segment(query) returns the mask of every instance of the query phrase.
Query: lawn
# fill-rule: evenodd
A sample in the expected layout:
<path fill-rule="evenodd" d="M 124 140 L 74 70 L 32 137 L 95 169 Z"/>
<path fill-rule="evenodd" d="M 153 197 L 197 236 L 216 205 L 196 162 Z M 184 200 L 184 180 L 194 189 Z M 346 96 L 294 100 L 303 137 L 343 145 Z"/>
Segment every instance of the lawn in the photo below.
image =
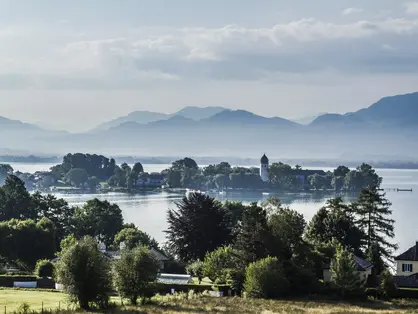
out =
<path fill-rule="evenodd" d="M 364 313 L 371 314 L 378 313 L 385 314 L 418 313 L 418 302 L 410 301 L 398 301 L 394 303 L 376 301 L 372 301 L 360 303 L 347 303 L 327 301 L 311 301 L 307 300 L 287 301 L 259 300 L 236 298 L 217 298 L 194 296 L 188 297 L 184 295 L 168 296 L 164 297 L 160 296 L 153 299 L 152 304 L 135 308 L 131 307 L 120 307 L 110 312 L 113 313 L 138 313 L 161 314 L 166 313 L 170 314 L 193 313 L 255 313 L 272 314 L 276 313 L 309 314 L 338 314 L 348 313 L 357 314 Z M 68 304 L 65 303 L 66 297 L 61 293 L 41 291 L 36 290 L 32 291 L 14 290 L 0 290 L 0 312 L 4 312 L 4 306 L 7 306 L 7 313 L 11 313 L 19 307 L 21 303 L 25 301 L 30 305 L 30 309 L 40 312 L 43 300 L 45 309 L 57 309 L 61 300 L 61 309 L 67 309 Z M 72 311 L 66 311 L 62 313 L 76 313 Z M 118 301 L 116 298 L 111 301 Z"/>
<path fill-rule="evenodd" d="M 39 311 L 42 310 L 42 301 L 43 303 L 43 309 L 57 309 L 60 307 L 66 310 L 68 305 L 66 301 L 66 297 L 63 293 L 35 290 L 31 291 L 25 290 L 3 289 L 0 292 L 0 311 L 4 313 L 5 306 L 8 314 L 9 313 L 16 311 L 23 302 L 27 302 L 30 306 L 32 311 L 33 310 Z"/>

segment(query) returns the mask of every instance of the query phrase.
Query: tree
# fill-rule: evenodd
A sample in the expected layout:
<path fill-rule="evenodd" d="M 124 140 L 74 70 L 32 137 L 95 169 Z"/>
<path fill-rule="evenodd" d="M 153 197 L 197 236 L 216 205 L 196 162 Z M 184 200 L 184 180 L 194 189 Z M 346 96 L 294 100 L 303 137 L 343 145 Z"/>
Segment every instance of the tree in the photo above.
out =
<path fill-rule="evenodd" d="M 56 234 L 56 243 L 58 244 L 62 239 L 68 235 L 73 232 L 74 226 L 73 221 L 75 210 L 73 207 L 69 206 L 67 202 L 63 199 L 57 198 L 53 195 L 50 194 L 46 195 L 37 192 L 32 195 L 32 199 L 33 207 L 36 212 L 40 218 L 47 218 L 51 220 L 54 225 Z"/>
<path fill-rule="evenodd" d="M 114 173 L 116 166 L 115 160 L 106 157 L 101 155 L 92 154 L 85 154 L 77 153 L 75 154 L 68 154 L 64 156 L 63 161 L 61 165 L 54 166 L 51 170 L 59 177 L 63 176 L 71 170 L 76 168 L 83 169 L 88 173 L 88 177 L 97 177 L 100 181 L 104 181 L 109 179 Z"/>
<path fill-rule="evenodd" d="M 253 203 L 247 206 L 244 212 L 241 224 L 234 247 L 238 250 L 242 251 L 244 263 L 248 264 L 262 258 L 267 257 L 271 248 L 272 241 L 270 230 L 267 221 L 267 215 L 265 210 L 256 203 Z"/>
<path fill-rule="evenodd" d="M 375 187 L 376 188 L 380 187 L 380 186 L 382 182 L 382 178 L 378 176 L 372 166 L 368 164 L 364 163 L 358 167 L 357 170 L 360 173 L 363 178 L 363 184 L 362 188 L 371 188 Z"/>
<path fill-rule="evenodd" d="M 75 210 L 75 235 L 79 238 L 88 235 L 98 238 L 101 241 L 107 246 L 113 245 L 114 237 L 122 230 L 123 222 L 122 212 L 118 205 L 109 203 L 108 201 L 101 201 L 97 199 L 86 201 L 88 202 L 82 207 Z"/>
<path fill-rule="evenodd" d="M 202 261 L 198 260 L 189 264 L 186 268 L 186 272 L 190 275 L 194 277 L 198 278 L 199 284 L 201 284 L 203 277 L 203 269 L 204 265 Z"/>
<path fill-rule="evenodd" d="M 182 171 L 183 170 L 186 168 L 198 170 L 198 166 L 197 164 L 193 159 L 186 157 L 186 158 L 178 160 L 172 163 L 172 170 Z"/>
<path fill-rule="evenodd" d="M 331 188 L 332 178 L 328 176 L 322 176 L 316 173 L 316 174 L 309 176 L 308 179 L 309 184 L 316 190 L 325 190 Z"/>
<path fill-rule="evenodd" d="M 356 168 L 358 169 L 348 172 L 346 176 L 345 181 L 345 189 L 352 191 L 360 191 L 361 189 L 374 188 L 378 188 L 382 182 L 382 178 L 378 176 L 373 168 L 369 165 L 364 163 L 360 166 Z"/>
<path fill-rule="evenodd" d="M 394 279 L 391 273 L 388 269 L 386 269 L 381 273 L 380 277 L 380 281 L 379 286 L 380 294 L 389 299 L 395 296 L 397 291 L 397 287 L 395 283 Z"/>
<path fill-rule="evenodd" d="M 180 201 L 176 203 L 177 210 L 168 210 L 168 227 L 167 234 L 168 244 L 179 258 L 183 261 L 187 262 L 204 258 L 207 252 L 210 252 L 221 246 L 228 244 L 231 240 L 231 231 L 229 217 L 223 208 L 221 203 L 206 195 L 199 193 L 191 193 Z"/>
<path fill-rule="evenodd" d="M 330 243 L 334 239 L 336 240 L 345 247 L 353 251 L 357 254 L 361 254 L 362 238 L 363 240 L 364 235 L 361 229 L 356 224 L 355 218 L 351 212 L 350 207 L 344 203 L 342 197 L 336 197 L 336 198 L 328 200 L 325 207 L 321 208 L 314 216 L 308 226 L 306 234 L 306 239 L 312 243 L 316 244 L 321 243 Z"/>
<path fill-rule="evenodd" d="M 23 220 L 28 219 L 37 219 L 37 214 L 32 203 L 30 195 L 25 186 L 24 182 L 16 176 L 11 175 L 6 178 L 5 183 L 0 189 L 0 221 L 6 221 L 12 219 L 19 219 Z"/>
<path fill-rule="evenodd" d="M 44 217 L 37 223 L 32 220 L 19 220 L 13 219 L 9 221 L 0 223 L 0 248 L 1 256 L 10 262 L 14 262 L 18 264 L 22 267 L 28 270 L 33 270 L 36 264 L 39 259 L 49 258 L 53 257 L 56 249 L 54 229 L 52 222 Z"/>
<path fill-rule="evenodd" d="M 330 270 L 331 274 L 331 281 L 340 291 L 343 296 L 346 292 L 355 290 L 361 286 L 359 275 L 357 271 L 357 266 L 354 259 L 353 255 L 345 248 L 341 244 L 336 244 L 336 252 L 335 257 L 332 261 Z"/>
<path fill-rule="evenodd" d="M 214 181 L 218 189 L 223 189 L 229 185 L 229 175 L 223 174 L 218 174 L 214 177 Z"/>
<path fill-rule="evenodd" d="M 14 171 L 14 169 L 8 164 L 0 164 L 0 184 L 3 184 L 5 179 L 10 175 L 12 175 Z"/>
<path fill-rule="evenodd" d="M 65 175 L 64 180 L 67 184 L 70 184 L 76 187 L 80 187 L 87 183 L 89 177 L 87 171 L 84 169 L 79 168 L 75 168 L 73 169 L 72 169 Z"/>
<path fill-rule="evenodd" d="M 229 176 L 229 175 L 232 171 L 232 168 L 230 164 L 226 162 L 221 162 L 221 163 L 214 165 L 210 165 L 204 168 L 203 171 L 205 176 L 216 176 L 217 174 L 221 174 Z"/>
<path fill-rule="evenodd" d="M 230 218 L 231 227 L 232 227 L 235 236 L 238 231 L 238 225 L 239 223 L 242 219 L 246 206 L 241 203 L 243 202 L 233 201 L 227 201 L 223 203 L 223 207 L 226 212 Z"/>
<path fill-rule="evenodd" d="M 279 207 L 278 211 L 270 216 L 268 222 L 273 237 L 275 253 L 283 260 L 290 260 L 299 248 L 304 244 L 303 240 L 303 236 L 306 226 L 306 222 L 302 214 L 288 208 L 283 208 Z"/>
<path fill-rule="evenodd" d="M 207 277 L 213 281 L 219 284 L 226 284 L 232 279 L 231 276 L 237 270 L 245 268 L 245 266 L 241 259 L 240 252 L 236 250 L 231 246 L 224 246 L 226 247 L 221 247 L 214 251 L 207 254 L 202 265 L 203 275 Z"/>
<path fill-rule="evenodd" d="M 43 278 L 52 277 L 53 275 L 54 270 L 54 266 L 50 261 L 46 259 L 41 259 L 43 260 L 38 260 L 35 267 L 35 275 L 38 277 Z"/>
<path fill-rule="evenodd" d="M 130 250 L 138 246 L 145 246 L 154 248 L 158 249 L 159 245 L 157 241 L 148 234 L 142 231 L 135 227 L 128 227 L 130 228 L 125 228 L 120 231 L 115 237 L 114 242 L 115 246 L 120 246 L 121 243 L 124 243 L 126 248 Z"/>
<path fill-rule="evenodd" d="M 147 247 L 137 247 L 132 250 L 126 250 L 122 252 L 121 259 L 115 262 L 114 269 L 114 282 L 117 290 L 121 297 L 129 299 L 132 305 L 136 305 L 139 297 L 146 297 L 150 287 L 151 287 L 152 283 L 156 281 L 159 268 L 158 263 L 150 252 Z"/>
<path fill-rule="evenodd" d="M 95 303 L 101 308 L 107 307 L 111 291 L 110 268 L 109 262 L 103 254 L 98 251 L 97 244 L 94 239 L 90 237 L 86 237 L 71 247 L 65 250 L 56 266 L 57 282 L 63 285 L 65 292 L 69 294 L 70 298 L 73 302 L 77 302 L 82 309 L 88 310 L 91 303 Z"/>
<path fill-rule="evenodd" d="M 283 267 L 277 258 L 269 257 L 252 263 L 247 267 L 244 288 L 248 296 L 252 298 L 264 298 L 268 299 L 281 297 L 287 292 L 288 284 Z"/>
<path fill-rule="evenodd" d="M 174 188 L 178 188 L 181 187 L 182 181 L 181 183 L 182 177 L 182 172 L 177 170 L 174 170 L 170 169 L 167 174 L 167 183 L 170 187 Z"/>
<path fill-rule="evenodd" d="M 139 162 L 137 162 L 137 164 L 136 162 L 132 168 L 132 172 L 133 172 L 139 175 L 139 174 L 144 172 L 144 169 L 141 163 Z"/>
<path fill-rule="evenodd" d="M 97 189 L 97 187 L 100 183 L 99 179 L 96 177 L 92 177 L 88 178 L 87 182 L 86 182 L 90 190 L 90 191 L 95 192 Z"/>
<path fill-rule="evenodd" d="M 345 177 L 350 171 L 350 169 L 348 167 L 344 166 L 338 166 L 334 171 L 333 173 L 335 177 Z"/>
<path fill-rule="evenodd" d="M 73 246 L 77 243 L 77 241 L 76 237 L 72 234 L 69 235 L 61 240 L 60 244 L 61 252 L 57 254 L 58 256 L 62 255 L 65 251 Z"/>
<path fill-rule="evenodd" d="M 362 190 L 358 199 L 352 206 L 353 212 L 356 213 L 359 218 L 357 222 L 358 227 L 365 233 L 365 242 L 366 250 L 370 249 L 373 246 L 375 246 L 374 250 L 380 251 L 380 256 L 386 259 L 390 260 L 395 249 L 397 249 L 397 245 L 390 242 L 389 241 L 394 238 L 394 220 L 390 218 L 392 211 L 390 210 L 391 204 L 385 197 L 385 194 L 380 194 L 376 186 Z"/>
<path fill-rule="evenodd" d="M 280 163 L 273 163 L 270 167 L 269 171 L 270 181 L 272 185 L 278 188 L 286 190 L 292 190 L 300 185 L 299 181 L 294 174 L 294 171 L 291 166 L 286 164 Z"/>

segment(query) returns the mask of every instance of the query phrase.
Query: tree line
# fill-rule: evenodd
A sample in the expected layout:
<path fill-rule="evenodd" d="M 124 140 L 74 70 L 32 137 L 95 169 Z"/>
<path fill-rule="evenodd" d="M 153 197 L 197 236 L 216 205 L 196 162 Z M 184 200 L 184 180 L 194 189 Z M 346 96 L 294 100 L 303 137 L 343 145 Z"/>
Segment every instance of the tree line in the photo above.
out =
<path fill-rule="evenodd" d="M 0 187 L 0 256 L 4 265 L 16 265 L 28 271 L 32 271 L 35 267 L 38 260 L 54 258 L 62 249 L 62 245 L 67 246 L 68 242 L 72 243 L 71 239 L 81 239 L 86 236 L 90 236 L 103 243 L 109 248 L 118 248 L 121 242 L 125 242 L 131 247 L 139 243 L 157 248 L 159 244 L 147 234 L 132 224 L 125 224 L 123 219 L 122 212 L 118 205 L 96 199 L 87 201 L 83 206 L 75 207 L 71 206 L 64 200 L 49 194 L 42 194 L 38 192 L 30 194 L 25 187 L 24 182 L 14 175 L 10 175 L 5 181 L 4 185 Z"/>
<path fill-rule="evenodd" d="M 171 187 L 175 188 L 212 189 L 264 189 L 268 188 L 276 190 L 285 191 L 318 190 L 328 190 L 358 192 L 362 189 L 371 186 L 380 186 L 382 180 L 371 166 L 364 163 L 352 171 L 347 166 L 339 166 L 333 171 L 315 171 L 303 169 L 298 164 L 294 167 L 280 162 L 271 164 L 269 168 L 269 182 L 266 183 L 261 180 L 260 173 L 260 169 L 256 167 L 232 167 L 228 162 L 223 162 L 200 168 L 194 160 L 190 158 L 184 158 L 174 162 L 171 167 L 163 172 L 167 179 L 167 184 Z"/>
<path fill-rule="evenodd" d="M 278 297 L 321 292 L 324 265 L 331 264 L 332 287 L 341 294 L 364 292 L 364 285 L 358 275 L 354 256 L 360 257 L 374 265 L 372 277 L 376 279 L 386 272 L 396 245 L 390 241 L 394 236 L 394 222 L 391 218 L 390 203 L 376 186 L 361 191 L 357 200 L 346 205 L 340 197 L 329 200 L 326 205 L 318 211 L 308 224 L 303 215 L 281 204 L 278 199 L 271 199 L 262 205 L 255 203 L 245 205 L 240 202 L 227 202 L 222 204 L 206 195 L 196 193 L 190 195 L 177 203 L 177 209 L 168 211 L 167 250 L 180 261 L 188 265 L 187 270 L 195 276 L 200 278 L 207 277 L 217 283 L 231 285 L 237 294 L 244 292 L 251 296 L 260 297 Z"/>
<path fill-rule="evenodd" d="M 334 171 L 308 170 L 297 165 L 293 167 L 281 162 L 271 164 L 269 168 L 269 179 L 267 183 L 261 180 L 258 167 L 233 167 L 227 162 L 199 167 L 195 160 L 187 157 L 173 162 L 171 167 L 160 172 L 159 176 L 166 185 L 172 188 L 187 188 L 204 190 L 215 189 L 221 190 L 228 189 L 242 189 L 247 190 L 268 189 L 284 191 L 319 190 L 353 191 L 357 192 L 370 185 L 379 185 L 382 180 L 371 166 L 365 163 L 352 170 L 345 166 L 339 166 Z M 49 175 L 43 174 L 43 178 L 36 183 L 39 188 L 48 188 L 55 185 L 69 185 L 79 188 L 88 189 L 94 192 L 98 189 L 117 188 L 127 191 L 133 191 L 139 188 L 138 184 L 139 180 L 146 180 L 152 176 L 145 172 L 142 164 L 138 162 L 131 166 L 126 163 L 117 166 L 115 159 L 106 157 L 101 155 L 76 153 L 64 156 L 62 163 L 52 167 Z M 14 174 L 13 169 L 8 165 L 0 165 L 0 182 L 10 174 Z M 28 184 L 35 180 L 34 175 L 19 173 L 14 173 Z"/>

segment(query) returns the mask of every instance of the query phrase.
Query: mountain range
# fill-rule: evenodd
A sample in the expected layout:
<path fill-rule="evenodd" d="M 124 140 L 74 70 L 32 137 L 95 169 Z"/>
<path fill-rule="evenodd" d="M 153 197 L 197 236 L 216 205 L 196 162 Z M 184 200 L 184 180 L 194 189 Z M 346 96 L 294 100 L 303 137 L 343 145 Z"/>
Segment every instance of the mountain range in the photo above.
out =
<path fill-rule="evenodd" d="M 345 114 L 334 114 L 330 113 L 319 115 L 306 125 L 278 117 L 267 118 L 244 110 L 233 110 L 221 107 L 187 107 L 175 113 L 170 114 L 146 111 L 137 111 L 104 123 L 85 133 L 73 134 L 67 132 L 46 130 L 41 127 L 15 120 L 0 117 L 0 149 L 7 149 L 56 154 L 79 151 L 118 155 L 165 156 L 163 155 L 226 156 L 256 157 L 265 151 L 271 156 L 286 158 L 324 158 L 364 154 L 383 155 L 418 157 L 418 145 L 414 145 L 418 132 L 418 93 L 384 97 L 370 107 Z"/>

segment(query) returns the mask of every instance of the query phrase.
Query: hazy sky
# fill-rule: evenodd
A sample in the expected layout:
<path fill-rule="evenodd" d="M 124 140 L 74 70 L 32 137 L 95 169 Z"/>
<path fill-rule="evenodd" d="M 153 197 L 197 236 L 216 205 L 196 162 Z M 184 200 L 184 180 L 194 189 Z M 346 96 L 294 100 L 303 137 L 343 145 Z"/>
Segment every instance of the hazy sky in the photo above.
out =
<path fill-rule="evenodd" d="M 287 118 L 303 117 L 322 112 L 347 112 L 367 106 L 383 96 L 418 91 L 418 2 L 396 0 L 114 0 L 0 0 L 0 115 L 72 130 L 82 130 L 106 120 L 137 110 L 173 112 L 187 105 L 206 106 L 214 105 L 245 109 L 267 116 L 281 116 Z"/>

